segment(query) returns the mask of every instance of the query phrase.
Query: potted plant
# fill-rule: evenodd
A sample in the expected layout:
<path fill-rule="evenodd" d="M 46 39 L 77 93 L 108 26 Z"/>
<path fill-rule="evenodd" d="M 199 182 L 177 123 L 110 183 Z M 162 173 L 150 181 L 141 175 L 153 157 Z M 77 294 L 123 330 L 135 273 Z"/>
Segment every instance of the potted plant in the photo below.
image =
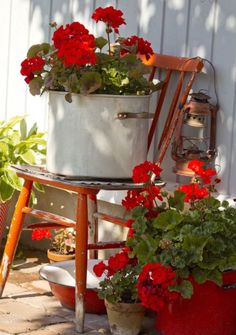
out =
<path fill-rule="evenodd" d="M 190 162 L 188 166 L 195 174 L 195 178 L 188 184 L 178 187 L 172 194 L 161 189 L 148 182 L 153 173 L 157 175 L 162 171 L 154 164 L 147 162 L 134 168 L 133 175 L 134 182 L 147 182 L 145 189 L 129 191 L 123 202 L 124 206 L 131 211 L 132 217 L 130 222 L 132 231 L 126 245 L 131 249 L 129 256 L 138 260 L 138 264 L 142 267 L 138 280 L 137 286 L 140 299 L 144 306 L 157 311 L 157 330 L 163 335 L 223 335 L 234 335 L 236 327 L 236 293 L 235 289 L 236 275 L 236 244 L 236 209 L 229 206 L 227 201 L 221 202 L 214 197 L 215 186 L 219 181 L 216 177 L 216 171 L 210 168 L 204 168 L 203 162 L 195 160 Z"/>
<path fill-rule="evenodd" d="M 53 235 L 52 235 L 50 230 L 41 228 L 42 229 L 34 229 L 32 232 L 32 240 L 40 240 L 44 238 L 52 239 L 51 240 L 51 247 L 47 250 L 47 254 L 48 258 L 51 262 L 59 261 L 63 261 L 73 259 L 75 258 L 75 229 L 73 228 L 66 228 L 60 229 Z"/>
<path fill-rule="evenodd" d="M 37 127 L 35 123 L 28 131 L 26 122 L 24 116 L 16 116 L 7 121 L 0 121 L 0 216 L 1 220 L 0 225 L 0 243 L 5 226 L 5 222 L 10 201 L 13 195 L 16 190 L 20 191 L 22 187 L 22 182 L 15 172 L 10 169 L 10 166 L 14 164 L 28 164 L 32 165 L 42 163 L 43 159 L 45 159 L 45 140 L 43 139 L 44 133 L 37 131 Z M 33 184 L 37 190 L 42 191 L 42 187 L 37 183 Z"/>
<path fill-rule="evenodd" d="M 104 22 L 107 39 L 102 36 L 95 38 L 80 22 L 74 22 L 58 28 L 54 22 L 51 26 L 55 28 L 52 38 L 52 44 L 45 43 L 33 45 L 28 51 L 27 57 L 22 63 L 21 73 L 29 87 L 31 94 L 35 95 L 44 93 L 45 91 L 49 93 L 49 114 L 47 152 L 47 168 L 49 172 L 73 176 L 119 178 L 126 178 L 131 177 L 130 172 L 135 165 L 142 162 L 146 158 L 147 150 L 148 113 L 150 94 L 162 86 L 146 80 L 146 75 L 149 70 L 142 63 L 139 56 L 143 56 L 149 59 L 153 52 L 149 42 L 138 36 L 123 38 L 119 36 L 119 26 L 126 24 L 121 11 L 110 6 L 105 8 L 98 7 L 92 15 L 92 20 Z M 117 37 L 111 45 L 111 36 Z M 93 156 L 93 164 L 89 163 Z"/>
<path fill-rule="evenodd" d="M 94 273 L 99 277 L 105 274 L 105 278 L 99 284 L 98 295 L 101 299 L 105 299 L 105 306 L 106 306 L 111 333 L 115 335 L 137 335 L 140 331 L 145 309 L 140 303 L 136 286 L 139 270 L 139 266 L 135 259 L 130 259 L 128 255 L 127 249 L 123 249 L 122 251 L 110 257 L 107 262 L 102 261 L 94 266 L 93 269 Z"/>

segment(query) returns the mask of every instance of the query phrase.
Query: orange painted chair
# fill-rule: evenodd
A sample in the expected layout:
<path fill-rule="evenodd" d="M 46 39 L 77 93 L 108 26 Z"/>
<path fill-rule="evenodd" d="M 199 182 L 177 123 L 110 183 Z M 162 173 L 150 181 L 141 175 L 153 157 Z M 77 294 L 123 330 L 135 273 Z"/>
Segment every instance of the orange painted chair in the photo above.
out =
<path fill-rule="evenodd" d="M 62 177 L 53 175 L 38 167 L 23 166 L 13 167 L 19 176 L 24 179 L 24 184 L 16 205 L 11 224 L 0 268 L 0 295 L 2 294 L 6 283 L 20 236 L 25 215 L 31 215 L 46 223 L 50 227 L 76 227 L 76 255 L 75 259 L 76 285 L 76 303 L 75 318 L 76 329 L 79 333 L 83 333 L 84 329 L 84 319 L 85 315 L 84 300 L 86 287 L 87 259 L 88 250 L 92 250 L 92 256 L 96 258 L 96 250 L 123 246 L 123 242 L 113 243 L 115 242 L 98 243 L 98 218 L 103 219 L 122 226 L 127 225 L 124 220 L 101 213 L 94 215 L 88 212 L 88 201 L 92 202 L 93 208 L 93 212 L 96 212 L 96 196 L 99 190 L 124 190 L 143 187 L 140 184 L 112 182 L 68 180 Z M 182 107 L 186 101 L 195 77 L 201 70 L 204 64 L 201 58 L 182 58 L 171 56 L 155 54 L 148 62 L 144 61 L 151 69 L 150 81 L 153 79 L 157 71 L 165 72 L 164 83 L 159 95 L 154 116 L 148 136 L 148 150 L 150 147 L 161 112 L 166 115 L 166 121 L 158 145 L 159 150 L 154 160 L 160 165 L 163 159 L 174 132 L 177 121 L 181 114 Z M 28 207 L 32 186 L 34 182 L 38 182 L 42 184 L 74 192 L 77 194 L 76 220 L 74 221 L 57 215 L 34 209 Z M 178 76 L 175 87 L 172 91 L 173 95 L 172 97 L 166 92 L 174 72 Z M 168 99 L 169 103 L 169 110 L 163 112 L 164 102 Z M 44 227 L 45 223 L 37 226 Z"/>

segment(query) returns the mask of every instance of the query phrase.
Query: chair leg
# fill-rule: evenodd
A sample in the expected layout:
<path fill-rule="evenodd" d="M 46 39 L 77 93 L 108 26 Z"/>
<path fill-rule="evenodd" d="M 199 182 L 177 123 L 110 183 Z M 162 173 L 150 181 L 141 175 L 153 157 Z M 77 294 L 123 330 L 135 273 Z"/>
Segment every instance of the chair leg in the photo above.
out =
<path fill-rule="evenodd" d="M 13 261 L 16 250 L 20 236 L 23 224 L 24 215 L 22 212 L 23 207 L 27 206 L 29 201 L 33 182 L 28 180 L 25 180 L 24 184 L 18 199 L 12 219 L 8 236 L 0 268 L 0 297 L 1 297 L 8 277 L 11 265 Z"/>
<path fill-rule="evenodd" d="M 88 243 L 95 244 L 98 242 L 98 218 L 93 214 L 96 213 L 97 213 L 97 200 L 96 195 L 87 195 L 88 207 Z M 98 250 L 89 250 L 89 258 L 92 259 L 98 259 Z"/>
<path fill-rule="evenodd" d="M 76 331 L 80 333 L 84 332 L 85 305 L 86 282 L 87 276 L 87 256 L 88 234 L 88 230 L 87 195 L 85 194 L 78 193 L 77 211 L 76 234 L 76 243 L 75 266 L 76 283 L 75 302 L 76 307 L 75 310 L 75 315 Z"/>

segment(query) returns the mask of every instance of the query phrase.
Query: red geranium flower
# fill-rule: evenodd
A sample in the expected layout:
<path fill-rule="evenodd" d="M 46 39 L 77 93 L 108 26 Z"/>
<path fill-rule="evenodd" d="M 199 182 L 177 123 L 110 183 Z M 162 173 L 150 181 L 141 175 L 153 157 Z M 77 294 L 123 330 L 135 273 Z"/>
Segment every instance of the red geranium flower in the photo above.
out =
<path fill-rule="evenodd" d="M 188 163 L 188 168 L 195 172 L 195 174 L 199 176 L 202 180 L 204 184 L 209 184 L 211 183 L 211 179 L 215 174 L 216 176 L 216 170 L 211 168 L 204 169 L 203 167 L 204 163 L 201 161 L 197 160 L 193 160 Z"/>
<path fill-rule="evenodd" d="M 61 26 L 54 32 L 53 37 L 54 46 L 58 50 L 57 53 L 58 58 L 60 58 L 63 64 L 67 67 L 74 65 L 78 67 L 88 64 L 93 64 L 96 62 L 96 58 L 94 50 L 95 46 L 95 39 L 93 35 L 89 34 L 88 30 L 84 26 L 78 22 L 74 22 L 71 24 L 67 24 L 65 27 Z"/>
<path fill-rule="evenodd" d="M 191 160 L 188 164 L 188 168 L 190 169 L 196 173 L 197 173 L 201 170 L 202 170 L 204 163 L 202 161 L 196 160 Z"/>
<path fill-rule="evenodd" d="M 51 233 L 49 229 L 34 229 L 32 232 L 31 236 L 32 240 L 42 240 L 44 238 L 49 238 L 51 237 Z"/>
<path fill-rule="evenodd" d="M 92 20 L 93 18 L 96 22 L 100 21 L 104 22 L 107 26 L 108 30 L 109 28 L 113 28 L 116 33 L 120 33 L 119 32 L 118 28 L 123 24 L 127 24 L 126 23 L 123 17 L 122 18 L 123 12 L 120 10 L 118 10 L 113 7 L 114 6 L 108 6 L 110 7 L 102 8 L 100 7 L 96 9 L 92 15 Z"/>
<path fill-rule="evenodd" d="M 150 179 L 151 173 L 153 173 L 158 177 L 159 177 L 162 170 L 158 165 L 149 161 L 144 161 L 142 164 L 135 166 L 133 170 L 133 174 L 132 178 L 135 183 L 145 183 L 149 181 Z"/>
<path fill-rule="evenodd" d="M 41 71 L 45 63 L 45 60 L 38 56 L 35 57 L 29 58 L 28 58 L 24 60 L 21 64 L 21 68 L 22 67 L 20 72 L 23 76 L 27 76 L 32 75 L 30 74 L 39 71 Z"/>
<path fill-rule="evenodd" d="M 178 190 L 182 191 L 186 194 L 184 200 L 185 202 L 189 202 L 206 198 L 209 196 L 209 192 L 207 188 L 203 187 L 201 187 L 196 183 L 190 183 L 192 184 L 183 185 L 177 188 Z"/>
<path fill-rule="evenodd" d="M 148 308 L 158 312 L 163 308 L 166 304 L 171 302 L 179 297 L 179 293 L 175 292 L 171 292 L 168 290 L 169 286 L 176 284 L 176 274 L 171 267 L 166 267 L 159 263 L 154 264 L 148 263 L 143 268 L 139 276 L 137 286 L 139 297 L 143 305 Z"/>
<path fill-rule="evenodd" d="M 107 265 L 102 261 L 98 263 L 99 264 L 94 265 L 93 270 L 95 274 L 97 277 L 101 277 L 106 269 L 107 269 Z"/>
<path fill-rule="evenodd" d="M 154 209 L 155 207 L 154 201 L 157 199 L 161 201 L 163 200 L 162 196 L 160 194 L 160 188 L 157 186 L 151 185 L 149 186 L 144 188 L 140 190 L 130 190 L 127 192 L 127 196 L 122 200 L 122 204 L 127 210 L 131 210 L 137 206 L 139 206 L 144 207 L 150 210 Z"/>
<path fill-rule="evenodd" d="M 107 270 L 107 277 L 113 276 L 116 272 L 121 270 L 125 268 L 128 264 L 133 264 L 138 260 L 134 259 L 130 259 L 128 255 L 129 249 L 125 247 L 122 251 L 116 254 L 109 257 L 108 261 L 108 265 L 106 265 L 103 261 L 95 265 L 93 268 L 94 273 L 99 277 Z"/>
<path fill-rule="evenodd" d="M 128 38 L 127 38 L 122 41 L 123 48 L 121 48 L 121 55 L 127 54 L 129 52 L 125 46 L 131 47 L 133 46 L 137 48 L 135 48 L 136 54 L 142 55 L 146 55 L 145 56 L 147 60 L 151 57 L 150 56 L 154 54 L 154 52 L 149 41 L 143 39 L 143 38 L 136 36 L 132 36 Z"/>
<path fill-rule="evenodd" d="M 45 60 L 38 56 L 36 56 L 34 57 L 25 59 L 21 64 L 21 69 L 20 73 L 24 76 L 26 76 L 25 80 L 27 84 L 34 78 L 34 74 L 38 74 L 36 73 L 42 71 L 43 67 L 45 63 Z"/>

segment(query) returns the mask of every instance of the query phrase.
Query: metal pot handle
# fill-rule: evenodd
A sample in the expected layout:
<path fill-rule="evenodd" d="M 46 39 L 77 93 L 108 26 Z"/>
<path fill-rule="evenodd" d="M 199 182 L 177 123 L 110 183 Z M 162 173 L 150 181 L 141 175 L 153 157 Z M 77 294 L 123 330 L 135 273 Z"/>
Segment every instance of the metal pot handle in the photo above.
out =
<path fill-rule="evenodd" d="M 116 117 L 116 119 L 121 119 L 119 120 L 128 119 L 150 119 L 154 117 L 154 113 L 141 112 L 139 113 L 122 112 L 119 112 Z"/>
<path fill-rule="evenodd" d="M 221 286 L 224 287 L 222 288 L 227 290 L 230 289 L 235 289 L 236 287 L 236 283 L 232 283 L 234 284 L 229 284 Z"/>

